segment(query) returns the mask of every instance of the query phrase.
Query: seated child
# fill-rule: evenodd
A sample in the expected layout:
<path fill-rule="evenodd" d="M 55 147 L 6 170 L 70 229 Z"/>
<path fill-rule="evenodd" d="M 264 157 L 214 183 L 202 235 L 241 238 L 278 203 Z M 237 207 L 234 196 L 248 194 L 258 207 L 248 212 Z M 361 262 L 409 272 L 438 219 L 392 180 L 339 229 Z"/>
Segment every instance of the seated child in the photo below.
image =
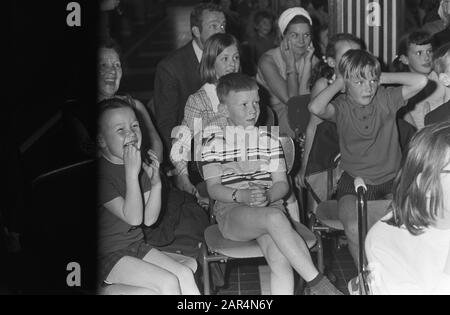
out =
<path fill-rule="evenodd" d="M 330 294 L 342 294 L 321 274 L 317 270 L 312 262 L 308 248 L 302 238 L 292 227 L 283 204 L 283 198 L 288 194 L 289 188 L 283 151 L 277 136 L 263 128 L 259 129 L 254 126 L 260 113 L 258 89 L 256 81 L 245 75 L 236 73 L 226 75 L 219 80 L 217 91 L 220 102 L 219 109 L 228 119 L 229 125 L 224 133 L 212 135 L 205 143 L 202 155 L 204 177 L 210 197 L 216 200 L 214 211 L 220 230 L 224 237 L 236 241 L 245 241 L 256 240 L 260 247 L 271 269 L 271 294 L 293 294 L 294 290 L 293 268 L 308 282 L 310 292 L 315 295 Z"/>
<path fill-rule="evenodd" d="M 310 112 L 324 119 L 334 121 L 337 125 L 341 155 L 341 166 L 344 172 L 338 183 L 337 194 L 339 213 L 339 217 L 344 226 L 349 245 L 350 251 L 356 264 L 358 257 L 358 235 L 356 201 L 354 182 L 355 177 L 362 177 L 368 185 L 368 200 L 384 199 L 392 193 L 392 182 L 399 168 L 402 156 L 396 122 L 396 112 L 407 103 L 405 101 L 417 94 L 427 83 L 427 77 L 423 75 L 414 73 L 381 73 L 381 67 L 379 61 L 368 52 L 361 50 L 349 50 L 342 57 L 338 67 L 338 77 L 332 84 L 327 87 L 312 100 L 309 106 Z M 368 211 L 369 227 L 385 214 L 375 214 Z M 380 84 L 398 84 L 402 86 L 394 88 L 380 87 Z M 344 89 L 345 93 L 333 98 Z"/>
<path fill-rule="evenodd" d="M 143 291 L 154 294 L 199 294 L 194 278 L 192 269 L 196 268 L 196 260 L 183 256 L 163 253 L 145 243 L 141 225 L 150 226 L 157 221 L 161 207 L 161 180 L 159 174 L 159 164 L 155 155 L 149 150 L 147 159 L 141 157 L 142 134 L 133 108 L 124 100 L 117 98 L 101 101 L 99 119 L 98 144 L 101 154 L 99 161 L 99 279 L 104 284 L 127 288 L 126 292 L 135 291 Z"/>
<path fill-rule="evenodd" d="M 367 235 L 365 246 L 370 271 L 369 284 L 372 294 L 379 295 L 398 294 L 425 295 L 450 294 L 450 120 L 439 124 L 427 126 L 415 135 L 411 142 L 405 163 L 395 180 L 395 191 L 390 213 L 382 220 L 376 223 Z"/>
<path fill-rule="evenodd" d="M 328 43 L 325 54 L 326 58 L 317 64 L 313 71 L 312 78 L 311 100 L 315 97 L 328 86 L 333 83 L 337 76 L 338 72 L 337 66 L 340 61 L 342 56 L 350 49 L 365 49 L 365 43 L 360 39 L 352 34 L 344 33 L 340 33 L 331 37 Z M 322 121 L 318 116 L 311 115 L 306 131 L 305 144 L 301 167 L 296 177 L 296 183 L 298 188 L 305 187 L 305 174 L 309 157 L 312 147 L 317 127 Z"/>
<path fill-rule="evenodd" d="M 414 97 L 409 100 L 407 106 L 402 109 L 399 113 L 400 118 L 403 118 L 419 130 L 424 127 L 424 121 L 426 114 L 442 104 L 442 96 L 444 92 L 444 87 L 440 84 L 436 74 L 433 71 L 433 43 L 430 34 L 420 30 L 410 32 L 401 38 L 398 49 L 398 57 L 394 60 L 393 65 L 395 72 L 411 72 L 421 74 L 428 76 L 429 81 L 426 87 Z"/>
<path fill-rule="evenodd" d="M 438 77 L 440 82 L 446 87 L 445 92 L 443 96 L 442 103 L 443 104 L 425 116 L 425 123 L 426 125 L 450 120 L 450 44 L 446 44 L 437 50 L 434 55 L 434 70 Z"/>

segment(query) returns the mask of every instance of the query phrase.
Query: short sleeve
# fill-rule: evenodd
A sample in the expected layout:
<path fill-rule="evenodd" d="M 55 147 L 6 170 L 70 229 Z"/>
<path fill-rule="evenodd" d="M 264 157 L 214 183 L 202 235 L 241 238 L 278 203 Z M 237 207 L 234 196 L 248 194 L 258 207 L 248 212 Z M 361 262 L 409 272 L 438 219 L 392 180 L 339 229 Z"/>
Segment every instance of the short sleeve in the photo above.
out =
<path fill-rule="evenodd" d="M 213 137 L 206 141 L 202 149 L 202 160 L 201 165 L 203 172 L 203 177 L 205 181 L 212 178 L 221 177 L 223 174 L 222 162 L 224 161 L 224 152 L 225 140 L 222 138 L 217 138 L 213 136 Z"/>
<path fill-rule="evenodd" d="M 384 88 L 387 96 L 387 103 L 388 107 L 394 109 L 396 113 L 396 111 L 405 106 L 406 106 L 407 102 L 403 97 L 403 86 L 398 86 L 400 87 L 392 87 Z"/>
<path fill-rule="evenodd" d="M 114 185 L 112 181 L 105 177 L 101 177 L 98 182 L 98 192 L 99 190 L 98 199 L 98 205 L 102 205 L 111 201 L 119 197 L 121 197 L 119 192 Z"/>
<path fill-rule="evenodd" d="M 271 136 L 270 141 L 271 146 L 270 155 L 269 170 L 267 170 L 271 173 L 282 172 L 287 172 L 284 152 L 281 144 L 279 140 L 273 139 Z"/>

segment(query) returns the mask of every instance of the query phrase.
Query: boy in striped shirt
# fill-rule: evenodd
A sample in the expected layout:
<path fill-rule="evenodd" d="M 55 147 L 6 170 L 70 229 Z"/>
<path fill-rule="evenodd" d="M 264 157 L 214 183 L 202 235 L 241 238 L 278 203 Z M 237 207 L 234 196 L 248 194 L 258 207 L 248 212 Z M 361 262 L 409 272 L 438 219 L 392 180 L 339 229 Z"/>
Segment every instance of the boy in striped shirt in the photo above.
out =
<path fill-rule="evenodd" d="M 260 247 L 271 269 L 271 294 L 294 294 L 294 269 L 309 283 L 308 289 L 311 294 L 321 295 L 328 294 L 342 294 L 330 283 L 328 279 L 318 272 L 311 259 L 308 248 L 298 233 L 292 228 L 283 205 L 283 199 L 289 192 L 284 155 L 277 135 L 264 128 L 254 127 L 260 113 L 258 87 L 253 79 L 243 74 L 233 73 L 221 78 L 217 86 L 217 92 L 220 102 L 219 109 L 227 118 L 229 125 L 223 133 L 211 135 L 204 144 L 202 156 L 204 177 L 210 197 L 216 200 L 214 211 L 220 230 L 224 237 L 236 241 L 256 240 Z"/>

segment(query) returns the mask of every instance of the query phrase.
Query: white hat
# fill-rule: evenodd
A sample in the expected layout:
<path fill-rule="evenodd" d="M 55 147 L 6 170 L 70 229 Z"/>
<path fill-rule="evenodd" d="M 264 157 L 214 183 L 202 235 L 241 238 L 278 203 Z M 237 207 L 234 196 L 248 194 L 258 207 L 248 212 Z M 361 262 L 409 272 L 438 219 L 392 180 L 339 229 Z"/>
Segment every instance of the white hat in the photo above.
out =
<path fill-rule="evenodd" d="M 295 7 L 286 10 L 281 14 L 278 21 L 278 25 L 282 35 L 285 31 L 288 25 L 292 20 L 295 16 L 303 16 L 308 19 L 311 25 L 312 25 L 312 20 L 309 14 L 304 8 L 299 7 Z"/>

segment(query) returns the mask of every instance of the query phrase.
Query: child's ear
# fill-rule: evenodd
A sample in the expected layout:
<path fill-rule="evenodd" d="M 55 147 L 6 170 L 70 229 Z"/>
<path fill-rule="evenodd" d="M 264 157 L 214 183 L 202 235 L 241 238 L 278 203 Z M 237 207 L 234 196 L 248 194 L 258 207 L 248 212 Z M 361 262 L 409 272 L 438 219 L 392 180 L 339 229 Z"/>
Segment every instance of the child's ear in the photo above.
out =
<path fill-rule="evenodd" d="M 327 57 L 327 60 L 326 58 L 327 63 L 330 67 L 335 68 L 336 66 L 336 61 L 335 59 L 331 57 Z"/>
<path fill-rule="evenodd" d="M 450 76 L 446 73 L 442 73 L 440 74 L 439 75 L 439 79 L 445 86 L 450 87 Z"/>
<path fill-rule="evenodd" d="M 218 111 L 219 113 L 227 118 L 229 117 L 229 112 L 227 107 L 226 104 L 220 103 L 218 107 Z"/>
<path fill-rule="evenodd" d="M 404 56 L 406 55 L 402 55 L 399 57 L 401 62 L 405 65 L 409 65 L 409 61 L 408 57 Z"/>

